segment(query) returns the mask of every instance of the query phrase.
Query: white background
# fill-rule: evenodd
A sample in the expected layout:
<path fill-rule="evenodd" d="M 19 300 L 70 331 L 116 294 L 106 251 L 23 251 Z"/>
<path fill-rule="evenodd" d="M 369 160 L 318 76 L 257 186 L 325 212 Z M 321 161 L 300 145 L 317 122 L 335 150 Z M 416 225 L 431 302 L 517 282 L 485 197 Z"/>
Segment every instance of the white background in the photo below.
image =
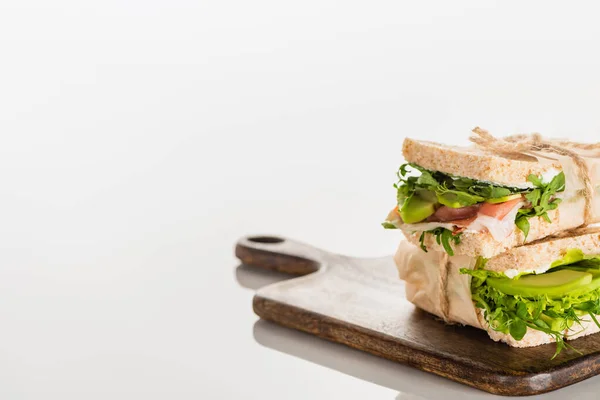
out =
<path fill-rule="evenodd" d="M 593 141 L 600 139 L 600 26 L 595 3 L 411 1 L 352 2 L 323 0 L 287 1 L 25 1 L 1 1 L 0 5 L 0 397 L 14 399 L 200 399 L 224 398 L 471 399 L 492 397 L 443 379 L 262 322 L 250 311 L 253 290 L 277 277 L 239 267 L 231 248 L 240 235 L 261 232 L 290 236 L 336 252 L 365 256 L 387 255 L 395 249 L 400 236 L 378 225 L 394 202 L 393 183 L 404 136 L 466 144 L 469 130 L 477 124 L 498 134 L 538 131 L 544 134 Z M 597 399 L 600 380 L 592 379 L 547 398 Z"/>

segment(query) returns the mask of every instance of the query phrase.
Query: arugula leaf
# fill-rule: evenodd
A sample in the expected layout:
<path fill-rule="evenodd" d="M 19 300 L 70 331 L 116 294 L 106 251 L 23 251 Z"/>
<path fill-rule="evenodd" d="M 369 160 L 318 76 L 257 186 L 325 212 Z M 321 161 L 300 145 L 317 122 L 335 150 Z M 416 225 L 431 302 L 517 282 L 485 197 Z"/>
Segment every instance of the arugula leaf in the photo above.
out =
<path fill-rule="evenodd" d="M 511 195 L 513 192 L 508 188 L 489 185 L 490 186 L 485 186 L 475 185 L 470 188 L 469 191 L 485 198 L 499 198 Z"/>
<path fill-rule="evenodd" d="M 426 231 L 423 231 L 420 236 L 419 240 L 420 244 L 420 248 L 425 252 L 429 252 L 424 244 L 425 237 L 426 233 Z"/>
<path fill-rule="evenodd" d="M 542 179 L 533 174 L 530 174 L 527 179 L 527 180 L 533 184 L 537 187 L 542 187 L 543 185 Z"/>
<path fill-rule="evenodd" d="M 399 171 L 399 177 L 401 176 L 405 176 L 408 172 L 407 167 L 411 166 L 408 164 L 404 164 L 400 166 Z"/>
<path fill-rule="evenodd" d="M 430 171 L 422 167 L 417 164 L 413 163 L 407 163 L 409 164 L 404 164 L 410 166 L 411 168 L 416 170 L 420 172 L 428 171 Z"/>
<path fill-rule="evenodd" d="M 541 190 L 539 189 L 535 189 L 529 193 L 526 194 L 525 197 L 531 204 L 538 204 L 541 198 Z"/>
<path fill-rule="evenodd" d="M 420 248 L 427 253 L 427 249 L 424 243 L 425 238 L 427 234 L 431 234 L 435 236 L 435 239 L 438 245 L 442 245 L 444 249 L 448 254 L 448 255 L 453 256 L 454 252 L 450 243 L 451 242 L 455 245 L 460 244 L 461 237 L 461 233 L 455 234 L 451 231 L 444 228 L 440 227 L 435 229 L 427 231 L 422 232 L 419 238 Z"/>
<path fill-rule="evenodd" d="M 380 224 L 386 229 L 398 229 L 395 225 L 388 221 L 385 221 Z"/>
<path fill-rule="evenodd" d="M 420 186 L 433 186 L 434 188 L 438 186 L 439 184 L 437 180 L 433 177 L 429 171 L 423 171 L 416 181 L 416 184 Z"/>
<path fill-rule="evenodd" d="M 554 193 L 562 191 L 565 189 L 566 180 L 563 172 L 560 173 L 554 177 L 548 185 L 548 190 L 554 192 Z"/>
<path fill-rule="evenodd" d="M 454 254 L 452 247 L 450 245 L 450 241 L 452 237 L 452 233 L 451 231 L 447 229 L 443 229 L 441 236 L 441 239 L 444 250 L 451 256 L 455 255 Z"/>
<path fill-rule="evenodd" d="M 528 180 L 536 187 L 524 196 L 531 204 L 530 208 L 522 208 L 517 215 L 515 222 L 517 226 L 524 234 L 526 239 L 529 232 L 529 223 L 525 223 L 525 219 L 529 219 L 535 217 L 542 217 L 548 223 L 552 222 L 547 212 L 556 209 L 562 200 L 555 197 L 556 193 L 564 191 L 565 187 L 565 177 L 564 172 L 559 172 L 549 183 L 544 184 L 540 178 L 532 174 L 528 176 Z"/>
<path fill-rule="evenodd" d="M 509 330 L 511 335 L 514 339 L 518 341 L 522 339 L 525 335 L 527 330 L 527 325 L 522 319 L 516 318 L 515 319 L 511 321 Z"/>
<path fill-rule="evenodd" d="M 518 302 L 517 305 L 516 313 L 517 317 L 524 319 L 527 319 L 529 314 L 529 311 L 527 306 L 525 302 Z"/>
<path fill-rule="evenodd" d="M 452 181 L 453 186 L 458 190 L 465 191 L 465 192 L 470 190 L 469 189 L 475 185 L 476 181 L 472 179 L 468 178 L 458 177 Z"/>

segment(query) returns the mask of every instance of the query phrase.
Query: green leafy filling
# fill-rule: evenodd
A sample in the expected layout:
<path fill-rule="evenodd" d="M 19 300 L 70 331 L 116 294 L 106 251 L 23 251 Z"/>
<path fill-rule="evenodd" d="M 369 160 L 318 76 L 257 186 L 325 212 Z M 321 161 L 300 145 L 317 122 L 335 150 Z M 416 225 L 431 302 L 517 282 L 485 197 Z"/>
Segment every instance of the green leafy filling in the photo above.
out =
<path fill-rule="evenodd" d="M 543 217 L 548 223 L 552 222 L 547 213 L 547 212 L 556 209 L 562 200 L 561 198 L 554 197 L 556 193 L 564 191 L 565 187 L 565 176 L 562 171 L 552 179 L 549 183 L 545 184 L 539 178 L 532 174 L 527 179 L 536 187 L 525 195 L 525 197 L 531 205 L 529 207 L 520 209 L 516 217 L 515 223 L 524 234 L 526 239 L 530 228 L 529 219 L 535 217 Z"/>
<path fill-rule="evenodd" d="M 380 224 L 386 229 L 397 229 L 397 227 L 392 223 L 388 221 L 385 221 Z"/>
<path fill-rule="evenodd" d="M 527 190 L 496 185 L 468 178 L 454 176 L 440 172 L 428 170 L 412 163 L 408 163 L 401 165 L 397 174 L 399 180 L 394 186 L 397 191 L 397 196 L 398 206 L 401 207 L 407 199 L 415 195 L 424 195 L 423 191 L 431 192 L 439 200 L 449 202 L 455 202 L 461 207 L 470 206 L 489 199 L 500 198 L 514 194 L 527 192 Z M 418 176 L 410 175 L 413 169 L 421 173 Z"/>
<path fill-rule="evenodd" d="M 528 297 L 508 295 L 486 284 L 487 278 L 498 278 L 509 279 L 503 274 L 483 269 L 488 261 L 480 256 L 474 270 L 461 268 L 460 273 L 472 275 L 471 287 L 472 298 L 476 306 L 484 310 L 484 317 L 492 329 L 510 335 L 517 341 L 523 338 L 528 328 L 540 331 L 552 336 L 556 342 L 555 358 L 565 347 L 570 347 L 564 340 L 564 332 L 568 329 L 576 329 L 578 324 L 582 328 L 582 323 L 588 315 L 594 323 L 600 327 L 596 315 L 600 313 L 600 289 L 592 290 L 583 294 L 571 295 L 567 293 L 559 299 L 543 296 Z M 562 269 L 573 269 L 579 271 L 600 271 L 600 257 L 587 257 L 578 249 L 568 250 L 563 258 L 554 262 L 551 266 L 551 271 Z"/>
<path fill-rule="evenodd" d="M 468 178 L 455 176 L 436 171 L 431 171 L 411 163 L 400 165 L 397 175 L 399 181 L 394 184 L 397 194 L 398 211 L 407 212 L 407 206 L 414 197 L 425 203 L 432 203 L 435 210 L 443 205 L 455 208 L 466 207 L 486 201 L 499 202 L 505 197 L 520 194 L 528 201 L 527 205 L 519 210 L 514 223 L 524 234 L 526 239 L 530 228 L 529 219 L 535 217 L 541 217 L 550 222 L 548 211 L 556 209 L 562 200 L 556 197 L 556 193 L 564 191 L 565 187 L 565 177 L 562 171 L 548 183 L 544 183 L 540 178 L 530 174 L 528 179 L 535 187 L 526 189 L 497 185 Z M 450 240 L 444 240 L 444 228 L 440 228 L 424 232 L 434 234 L 438 243 L 445 243 L 444 248 L 448 251 Z M 396 225 L 386 220 L 382 225 L 387 229 L 397 229 Z M 425 250 L 423 242 L 425 236 L 421 235 L 421 247 Z M 411 174 L 414 170 L 419 171 L 418 175 Z"/>
<path fill-rule="evenodd" d="M 441 244 L 448 255 L 453 256 L 454 252 L 452 248 L 450 243 L 451 241 L 456 245 L 460 244 L 461 237 L 462 233 L 455 234 L 451 231 L 445 228 L 440 227 L 435 229 L 427 231 L 422 232 L 419 239 L 420 247 L 423 251 L 427 252 L 427 249 L 424 243 L 425 237 L 427 233 L 434 235 L 436 239 L 437 244 L 440 245 Z"/>

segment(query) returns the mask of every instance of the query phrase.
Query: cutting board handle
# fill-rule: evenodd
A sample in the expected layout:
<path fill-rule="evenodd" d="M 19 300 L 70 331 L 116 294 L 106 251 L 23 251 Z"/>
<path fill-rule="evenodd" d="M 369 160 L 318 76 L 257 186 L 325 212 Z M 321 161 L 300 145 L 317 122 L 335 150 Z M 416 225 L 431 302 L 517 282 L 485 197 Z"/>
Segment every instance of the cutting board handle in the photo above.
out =
<path fill-rule="evenodd" d="M 267 270 L 273 270 L 296 275 L 305 275 L 315 272 L 321 268 L 322 261 L 324 252 L 318 249 L 300 242 L 277 236 L 259 236 L 258 235 L 242 237 L 237 243 L 235 249 L 235 256 L 240 259 L 243 264 Z"/>

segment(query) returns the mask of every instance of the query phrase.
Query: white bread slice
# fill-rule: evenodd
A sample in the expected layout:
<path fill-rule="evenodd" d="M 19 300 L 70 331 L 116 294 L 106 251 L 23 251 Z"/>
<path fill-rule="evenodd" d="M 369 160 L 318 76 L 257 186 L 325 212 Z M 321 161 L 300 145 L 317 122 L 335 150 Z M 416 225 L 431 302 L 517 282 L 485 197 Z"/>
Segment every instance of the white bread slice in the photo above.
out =
<path fill-rule="evenodd" d="M 444 145 L 437 143 L 406 138 L 403 143 L 403 155 L 407 162 L 416 164 L 427 169 L 457 176 L 466 177 L 483 181 L 493 182 L 508 186 L 515 186 L 530 185 L 526 178 L 531 174 L 538 176 L 548 173 L 553 169 L 561 171 L 562 167 L 558 160 L 546 160 L 538 161 L 530 158 L 524 159 L 507 158 L 482 150 L 475 146 L 464 147 Z"/>
<path fill-rule="evenodd" d="M 582 250 L 584 254 L 596 254 L 600 253 L 600 227 L 596 226 L 590 226 L 585 228 L 581 228 L 536 241 L 523 246 L 513 248 L 488 260 L 485 269 L 498 272 L 503 272 L 509 269 L 515 269 L 518 271 L 524 271 L 538 269 L 539 267 L 548 265 L 564 256 L 565 252 L 570 249 L 576 248 Z"/>
<path fill-rule="evenodd" d="M 442 252 L 425 252 L 404 240 L 400 245 L 394 257 L 400 278 L 406 282 L 406 298 L 418 307 L 443 319 L 443 300 L 442 268 L 448 267 L 448 274 L 446 280 L 446 298 L 448 302 L 448 322 L 469 325 L 485 330 L 493 340 L 504 342 L 513 347 L 528 347 L 554 342 L 553 337 L 536 330 L 528 329 L 524 338 L 520 341 L 514 340 L 510 335 L 495 331 L 489 327 L 483 316 L 483 310 L 476 308 L 471 299 L 471 276 L 459 273 L 460 268 L 474 268 L 477 258 L 463 255 L 449 256 Z M 600 254 L 600 227 L 589 227 L 566 233 L 561 237 L 548 238 L 514 249 L 488 260 L 486 265 L 486 269 L 502 272 L 509 270 L 526 271 L 536 270 L 543 265 L 547 266 L 563 256 L 568 249 L 579 248 L 586 254 Z M 566 339 L 572 339 L 598 332 L 598 327 L 588 318 L 584 318 L 583 326 L 576 325 L 564 333 Z"/>
<path fill-rule="evenodd" d="M 566 178 L 566 189 L 561 195 L 563 201 L 557 209 L 549 212 L 551 223 L 540 217 L 529 218 L 530 230 L 527 239 L 515 225 L 512 233 L 502 241 L 496 241 L 488 231 L 476 232 L 467 230 L 461 234 L 461 243 L 457 245 L 452 244 L 455 254 L 460 254 L 490 258 L 511 248 L 535 241 L 539 239 L 581 226 L 584 222 L 585 201 L 580 192 L 583 185 L 579 180 L 573 163 L 569 158 L 556 156 L 552 159 L 541 158 L 537 161 L 512 159 L 488 153 L 474 146 L 468 147 L 449 146 L 406 138 L 403 145 L 403 152 L 406 160 L 419 165 L 425 168 L 450 174 L 511 186 L 525 187 L 532 184 L 527 182 L 528 174 L 542 176 L 563 171 Z M 597 189 L 592 202 L 593 208 L 593 217 L 589 223 L 600 222 L 600 158 L 586 158 L 589 175 Z M 416 230 L 409 224 L 404 224 L 399 227 L 410 242 L 418 245 L 422 231 Z M 437 243 L 433 235 L 425 234 L 424 246 L 433 251 L 444 251 L 443 246 Z"/>

